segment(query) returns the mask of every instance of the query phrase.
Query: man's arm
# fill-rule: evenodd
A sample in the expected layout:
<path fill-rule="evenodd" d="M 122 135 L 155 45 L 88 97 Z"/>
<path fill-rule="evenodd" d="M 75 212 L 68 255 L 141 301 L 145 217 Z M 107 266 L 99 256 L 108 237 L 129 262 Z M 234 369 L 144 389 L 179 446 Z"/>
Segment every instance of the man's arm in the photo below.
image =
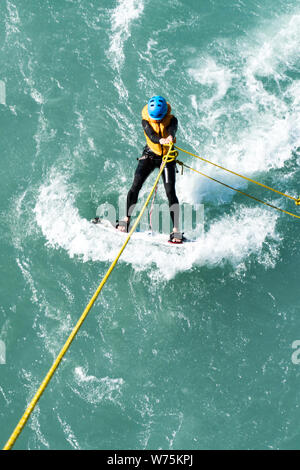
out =
<path fill-rule="evenodd" d="M 142 125 L 145 132 L 149 139 L 154 143 L 159 143 L 160 139 L 160 137 L 153 129 L 147 120 L 142 120 Z"/>
<path fill-rule="evenodd" d="M 178 121 L 176 117 L 174 116 L 173 116 L 168 127 L 167 128 L 167 132 L 170 137 L 171 135 L 174 140 L 177 131 L 178 125 Z"/>
<path fill-rule="evenodd" d="M 165 145 L 169 144 L 175 140 L 175 135 L 177 131 L 178 125 L 178 121 L 176 117 L 174 115 L 171 120 L 169 125 L 166 130 L 168 134 L 168 137 L 164 139 L 165 138 L 160 139 L 160 143 L 163 145 Z"/>
<path fill-rule="evenodd" d="M 157 143 L 166 144 L 173 141 L 178 127 L 178 122 L 177 117 L 173 116 L 168 127 L 167 128 L 168 137 L 165 139 L 161 138 L 153 129 L 149 122 L 145 120 L 142 120 L 142 125 L 144 130 L 146 134 L 153 143 Z"/>

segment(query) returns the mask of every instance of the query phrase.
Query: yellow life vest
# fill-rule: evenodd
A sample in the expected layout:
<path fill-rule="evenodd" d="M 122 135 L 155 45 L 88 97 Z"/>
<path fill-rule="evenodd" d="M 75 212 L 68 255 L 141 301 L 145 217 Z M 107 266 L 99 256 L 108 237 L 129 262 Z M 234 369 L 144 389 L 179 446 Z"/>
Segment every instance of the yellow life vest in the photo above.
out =
<path fill-rule="evenodd" d="M 170 123 L 173 116 L 171 113 L 171 107 L 169 103 L 167 103 L 168 109 L 166 116 L 159 122 L 154 120 L 150 118 L 148 111 L 148 105 L 145 105 L 142 111 L 142 119 L 147 121 L 156 133 L 162 138 L 167 138 L 169 134 L 166 130 Z M 158 143 L 153 143 L 146 134 L 144 131 L 148 147 L 156 154 L 160 156 L 168 154 L 169 146 L 164 146 Z"/>

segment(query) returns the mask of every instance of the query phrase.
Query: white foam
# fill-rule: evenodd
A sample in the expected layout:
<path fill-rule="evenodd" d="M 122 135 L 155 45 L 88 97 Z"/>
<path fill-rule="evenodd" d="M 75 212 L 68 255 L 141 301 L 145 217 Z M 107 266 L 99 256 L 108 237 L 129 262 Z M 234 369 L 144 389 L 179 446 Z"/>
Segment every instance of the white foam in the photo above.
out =
<path fill-rule="evenodd" d="M 142 0 L 118 0 L 116 8 L 112 10 L 111 17 L 111 24 L 110 45 L 106 54 L 112 68 L 115 70 L 116 74 L 113 83 L 119 95 L 120 100 L 125 101 L 128 99 L 128 91 L 120 75 L 125 59 L 124 47 L 126 42 L 131 37 L 131 28 L 135 21 L 142 15 L 144 8 L 144 4 Z"/>
<path fill-rule="evenodd" d="M 49 448 L 50 447 L 49 443 L 46 438 L 41 429 L 41 426 L 39 420 L 40 412 L 40 408 L 38 403 L 35 407 L 30 419 L 29 424 L 31 428 L 35 433 L 34 439 L 42 443 L 45 447 Z M 37 389 L 38 385 L 38 381 L 31 371 L 26 371 L 25 369 L 21 369 L 22 380 L 24 384 L 24 388 L 27 389 L 27 402 L 29 403 Z M 37 443 L 35 442 L 32 448 L 37 448 Z"/>
<path fill-rule="evenodd" d="M 281 169 L 300 145 L 300 117 L 299 80 L 292 81 L 287 71 L 299 70 L 300 30 L 300 15 L 283 16 L 249 35 L 247 40 L 237 40 L 235 44 L 231 42 L 229 48 L 223 40 L 220 44 L 223 53 L 217 57 L 208 56 L 189 59 L 187 69 L 190 79 L 190 86 L 193 91 L 190 95 L 191 108 L 188 126 L 183 126 L 179 131 L 196 152 L 210 160 L 228 168 L 256 179 L 262 179 L 257 173 L 267 172 L 271 169 Z M 228 200 L 235 194 L 217 185 L 212 190 L 212 184 L 202 178 L 188 175 L 178 180 L 185 201 L 190 200 L 190 190 L 198 196 L 198 200 L 211 200 L 211 194 L 217 194 L 216 201 Z M 244 187 L 245 182 L 193 159 L 193 166 L 238 188 Z M 187 177 L 191 183 L 187 184 Z"/>
<path fill-rule="evenodd" d="M 207 266 L 214 266 L 224 262 L 228 262 L 235 266 L 247 259 L 250 254 L 256 254 L 259 260 L 265 240 L 270 237 L 274 240 L 278 240 L 275 228 L 277 213 L 257 207 L 253 208 L 240 207 L 235 210 L 234 214 L 226 215 L 222 218 L 213 222 L 203 238 L 194 243 L 188 243 L 180 247 L 175 247 L 159 242 L 166 239 L 166 235 L 159 235 L 153 239 L 142 233 L 135 233 L 119 261 L 130 263 L 135 270 L 145 270 L 153 279 L 157 276 L 161 278 L 169 279 L 173 277 L 179 272 L 191 269 L 194 265 Z M 70 187 L 64 176 L 54 171 L 48 181 L 41 186 L 35 209 L 36 220 L 44 235 L 49 246 L 66 249 L 70 257 L 78 256 L 82 261 L 113 261 L 125 239 L 123 234 L 93 224 L 79 216 Z"/>
<path fill-rule="evenodd" d="M 117 403 L 120 396 L 122 392 L 122 388 L 125 382 L 122 378 L 117 378 L 103 377 L 99 379 L 96 376 L 88 375 L 86 371 L 83 367 L 76 367 L 74 372 L 76 384 L 72 387 L 73 391 L 90 403 L 95 404 L 99 403 L 104 400 L 109 400 Z"/>
<path fill-rule="evenodd" d="M 248 67 L 250 67 L 253 74 L 269 77 L 272 76 L 277 79 L 282 78 L 287 69 L 294 66 L 295 61 L 299 60 L 299 56 L 300 38 L 299 34 L 300 26 L 300 14 L 294 14 L 280 17 L 277 21 L 271 23 L 263 32 L 259 31 L 255 31 L 259 45 L 250 51 L 248 49 L 249 58 Z"/>
<path fill-rule="evenodd" d="M 16 6 L 11 2 L 7 0 L 7 4 L 6 2 L 8 13 L 9 11 L 9 17 L 12 23 L 15 24 L 21 24 L 19 14 Z"/>
<path fill-rule="evenodd" d="M 40 104 L 44 104 L 45 102 L 45 100 L 43 96 L 39 91 L 34 88 L 32 88 L 30 94 L 32 98 L 36 101 L 36 103 Z"/>
<path fill-rule="evenodd" d="M 6 33 L 6 41 L 7 41 L 10 35 L 20 33 L 19 27 L 21 23 L 17 7 L 11 2 L 7 0 L 6 4 L 7 10 L 5 25 Z"/>
<path fill-rule="evenodd" d="M 234 75 L 233 71 L 228 67 L 219 65 L 212 57 L 208 57 L 204 59 L 201 58 L 196 60 L 196 62 L 188 70 L 189 75 L 197 82 L 201 84 L 215 89 L 213 95 L 210 99 L 202 101 L 202 106 L 211 106 L 214 102 L 219 100 L 223 98 L 226 94 L 232 83 Z"/>
<path fill-rule="evenodd" d="M 107 56 L 112 66 L 115 70 L 119 71 L 123 64 L 125 59 L 124 48 L 125 43 L 131 35 L 131 27 L 134 21 L 140 17 L 144 9 L 144 4 L 142 0 L 118 0 L 118 3 L 116 7 L 112 12 L 111 17 L 111 30 L 110 45 Z"/>
<path fill-rule="evenodd" d="M 66 439 L 72 447 L 73 448 L 79 450 L 80 450 L 80 446 L 76 437 L 70 425 L 63 419 L 57 413 L 57 417 L 61 425 L 63 431 L 66 437 Z"/>
<path fill-rule="evenodd" d="M 34 136 L 33 137 L 36 143 L 36 157 L 40 154 L 42 146 L 43 143 L 48 142 L 55 138 L 57 132 L 55 129 L 51 129 L 49 125 L 49 123 L 44 113 L 43 109 L 42 107 L 39 113 L 39 114 L 37 130 Z M 44 102 L 42 99 L 41 104 Z"/>

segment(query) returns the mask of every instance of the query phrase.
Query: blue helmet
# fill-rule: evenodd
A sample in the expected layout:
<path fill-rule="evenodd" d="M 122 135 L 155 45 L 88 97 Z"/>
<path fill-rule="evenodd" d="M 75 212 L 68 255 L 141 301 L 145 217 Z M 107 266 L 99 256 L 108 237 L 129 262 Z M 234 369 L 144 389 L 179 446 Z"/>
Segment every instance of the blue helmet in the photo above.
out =
<path fill-rule="evenodd" d="M 168 106 L 166 100 L 161 96 L 154 96 L 149 100 L 148 105 L 148 112 L 151 119 L 156 120 L 162 120 L 166 115 L 168 110 Z"/>

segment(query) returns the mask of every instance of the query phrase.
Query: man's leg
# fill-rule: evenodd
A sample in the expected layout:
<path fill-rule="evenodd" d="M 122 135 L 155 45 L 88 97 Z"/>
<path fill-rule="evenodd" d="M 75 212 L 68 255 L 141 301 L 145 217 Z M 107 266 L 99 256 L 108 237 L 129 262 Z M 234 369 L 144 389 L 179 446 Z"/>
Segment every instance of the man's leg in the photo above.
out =
<path fill-rule="evenodd" d="M 123 220 L 129 224 L 131 216 L 133 212 L 138 199 L 139 192 L 143 185 L 145 181 L 152 171 L 153 171 L 154 167 L 152 160 L 150 158 L 140 159 L 136 169 L 133 182 L 127 196 L 127 216 Z M 119 225 L 118 229 L 125 232 L 125 227 Z"/>
<path fill-rule="evenodd" d="M 176 166 L 175 162 L 169 162 L 166 166 L 163 172 L 163 180 L 165 189 L 169 204 L 170 212 L 170 216 L 172 221 L 173 227 L 173 232 L 178 232 L 179 226 L 179 202 L 177 197 L 175 188 L 176 174 Z"/>

